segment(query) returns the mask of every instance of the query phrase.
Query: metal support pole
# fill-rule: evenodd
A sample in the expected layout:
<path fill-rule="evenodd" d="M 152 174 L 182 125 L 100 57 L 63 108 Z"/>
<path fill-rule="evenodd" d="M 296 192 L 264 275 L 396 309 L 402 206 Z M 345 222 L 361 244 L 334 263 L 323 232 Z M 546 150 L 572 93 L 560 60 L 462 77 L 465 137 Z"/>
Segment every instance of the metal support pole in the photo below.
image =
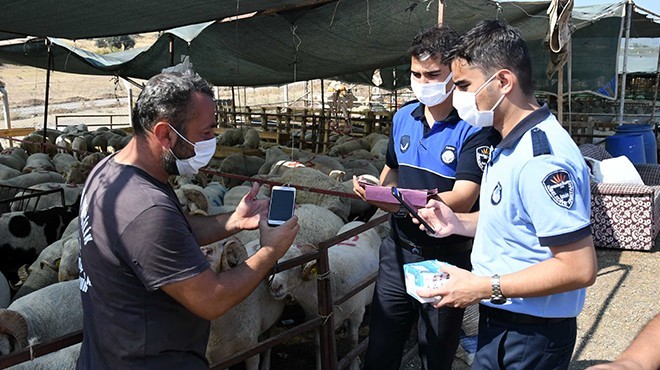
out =
<path fill-rule="evenodd" d="M 656 106 L 658 94 L 658 90 L 660 79 L 660 47 L 658 50 L 658 60 L 656 70 L 656 75 L 655 84 L 654 95 L 650 120 L 652 122 L 654 121 L 655 115 Z M 654 127 L 657 132 L 657 126 L 658 125 L 654 124 Z"/>
<path fill-rule="evenodd" d="M 50 41 L 47 39 L 45 40 L 47 47 L 48 58 L 47 61 L 47 70 L 46 79 L 45 94 L 44 113 L 43 134 L 41 151 L 45 153 L 45 147 L 47 135 L 48 108 L 49 100 L 49 91 L 51 71 L 53 62 L 52 49 Z"/>
<path fill-rule="evenodd" d="M 333 303 L 331 290 L 330 273 L 328 251 L 327 247 L 322 250 L 317 262 L 317 279 L 319 312 L 319 316 L 324 319 L 322 324 L 319 329 L 320 334 L 321 356 L 321 369 L 326 370 L 333 370 L 337 368 L 337 350 L 335 336 L 334 320 L 332 315 L 333 309 Z"/>
<path fill-rule="evenodd" d="M 623 67 L 621 80 L 619 116 L 618 124 L 620 125 L 623 124 L 624 111 L 625 97 L 626 81 L 627 75 L 627 60 L 630 35 L 631 21 L 633 8 L 633 4 L 632 0 L 628 0 L 626 7 L 625 39 L 624 48 Z"/>
<path fill-rule="evenodd" d="M 438 26 L 442 26 L 444 22 L 444 13 L 445 7 L 444 0 L 439 0 L 438 3 Z"/>

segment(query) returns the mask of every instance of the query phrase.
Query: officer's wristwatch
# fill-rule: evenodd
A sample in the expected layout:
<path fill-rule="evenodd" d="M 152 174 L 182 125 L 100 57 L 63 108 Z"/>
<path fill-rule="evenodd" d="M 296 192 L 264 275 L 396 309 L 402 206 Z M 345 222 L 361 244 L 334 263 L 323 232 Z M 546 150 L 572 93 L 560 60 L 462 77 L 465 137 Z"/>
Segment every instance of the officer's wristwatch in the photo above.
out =
<path fill-rule="evenodd" d="M 503 296 L 500 285 L 500 277 L 497 273 L 491 277 L 491 290 L 492 288 L 490 302 L 493 304 L 503 304 L 506 302 L 506 298 Z"/>

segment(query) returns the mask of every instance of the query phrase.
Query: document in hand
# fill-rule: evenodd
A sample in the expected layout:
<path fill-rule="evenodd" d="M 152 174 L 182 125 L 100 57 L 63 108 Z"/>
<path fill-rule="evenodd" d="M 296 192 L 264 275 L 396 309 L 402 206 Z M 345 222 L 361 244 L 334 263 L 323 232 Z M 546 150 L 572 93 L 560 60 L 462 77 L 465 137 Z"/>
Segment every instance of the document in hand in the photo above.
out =
<path fill-rule="evenodd" d="M 391 187 L 364 184 L 366 200 L 390 203 L 395 204 L 399 204 L 398 200 L 391 194 Z M 415 189 L 406 189 L 398 188 L 408 202 L 418 208 L 421 208 L 425 206 L 429 197 L 433 195 L 437 194 L 437 189 L 432 189 L 428 190 L 422 189 L 421 190 Z"/>

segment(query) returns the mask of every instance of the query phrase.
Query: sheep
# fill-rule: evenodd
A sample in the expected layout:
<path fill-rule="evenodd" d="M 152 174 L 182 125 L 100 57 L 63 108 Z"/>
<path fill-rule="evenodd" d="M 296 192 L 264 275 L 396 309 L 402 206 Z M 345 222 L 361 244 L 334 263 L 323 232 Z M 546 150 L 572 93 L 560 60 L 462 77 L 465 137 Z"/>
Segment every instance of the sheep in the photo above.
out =
<path fill-rule="evenodd" d="M 245 132 L 243 142 L 243 146 L 246 148 L 251 149 L 255 149 L 259 147 L 260 140 L 260 136 L 259 131 L 253 128 L 248 128 Z"/>
<path fill-rule="evenodd" d="M 268 173 L 268 177 L 277 177 L 281 176 L 283 172 L 291 168 L 298 168 L 307 167 L 303 163 L 296 161 L 280 160 L 273 164 L 269 172 Z"/>
<path fill-rule="evenodd" d="M 8 186 L 13 187 L 28 188 L 35 185 L 48 182 L 61 183 L 65 182 L 63 176 L 58 173 L 50 171 L 36 171 L 29 173 L 20 175 L 16 177 L 5 180 L 0 181 L 0 186 Z"/>
<path fill-rule="evenodd" d="M 9 148 L 4 150 L 0 154 L 0 164 L 7 166 L 19 171 L 22 171 L 26 163 L 27 158 L 27 154 L 24 149 L 20 148 Z"/>
<path fill-rule="evenodd" d="M 387 135 L 382 134 L 378 133 L 371 133 L 365 137 L 366 140 L 370 149 L 373 149 L 376 144 L 377 143 L 382 140 L 387 140 L 389 139 Z"/>
<path fill-rule="evenodd" d="M 328 249 L 332 297 L 339 298 L 378 270 L 378 248 L 380 244 L 380 238 L 374 230 L 368 230 L 334 246 Z M 290 295 L 300 305 L 308 318 L 318 315 L 317 283 L 315 274 L 316 260 L 300 266 L 275 274 L 271 283 L 271 293 L 277 299 L 283 299 Z M 370 285 L 346 301 L 333 309 L 335 329 L 339 327 L 347 319 L 349 323 L 349 336 L 351 343 L 351 348 L 356 348 L 358 341 L 358 331 L 365 312 L 365 306 L 371 303 L 374 288 L 374 284 Z M 303 255 L 310 248 L 291 247 L 280 261 L 285 261 Z M 320 343 L 318 330 L 316 336 L 317 355 L 316 359 L 317 369 L 320 369 Z M 340 229 L 338 234 L 362 224 L 361 222 L 351 222 Z M 350 364 L 350 369 L 359 369 L 359 363 L 357 359 Z"/>
<path fill-rule="evenodd" d="M 47 194 L 42 196 L 29 198 L 24 200 L 11 203 L 11 211 L 43 210 L 54 207 L 60 207 L 74 204 L 82 192 L 83 186 L 81 185 L 74 185 L 55 182 L 46 182 L 30 186 L 29 188 L 36 191 L 26 191 L 18 192 L 15 196 L 29 195 L 41 191 L 53 190 L 61 188 L 65 199 L 62 199 L 62 193 L 59 192 Z M 63 200 L 65 204 L 61 204 Z"/>
<path fill-rule="evenodd" d="M 175 190 L 180 202 L 184 208 L 186 210 L 193 214 L 214 215 L 220 214 L 220 209 L 223 205 L 223 199 L 224 195 L 227 190 L 224 186 L 216 182 L 211 182 L 204 188 L 200 186 L 192 184 L 186 184 Z"/>
<path fill-rule="evenodd" d="M 22 172 L 6 165 L 0 163 L 0 181 L 10 179 L 18 176 L 22 174 Z"/>
<path fill-rule="evenodd" d="M 54 242 L 47 247 L 43 249 L 37 258 L 27 269 L 28 274 L 25 281 L 21 280 L 19 288 L 13 298 L 15 300 L 26 295 L 45 287 L 58 282 L 58 262 L 61 257 L 63 246 L 63 241 L 61 239 Z"/>
<path fill-rule="evenodd" d="M 77 365 L 77 360 L 79 356 L 81 347 L 81 342 L 73 345 L 45 355 L 37 357 L 33 360 L 24 362 L 8 368 L 7 370 L 75 370 Z"/>
<path fill-rule="evenodd" d="M 369 145 L 365 139 L 353 139 L 355 140 L 348 141 L 344 143 L 335 145 L 330 149 L 329 154 L 331 156 L 347 155 L 356 150 L 361 149 L 369 149 Z"/>
<path fill-rule="evenodd" d="M 353 218 L 353 217 L 365 215 L 373 206 L 361 199 L 357 198 L 349 198 L 350 210 L 350 217 Z M 369 175 L 359 175 L 362 180 L 374 185 L 379 185 L 379 180 L 377 176 Z M 353 193 L 353 182 L 351 177 L 350 179 L 343 182 L 342 183 L 345 192 L 349 193 Z"/>
<path fill-rule="evenodd" d="M 275 146 L 267 149 L 266 151 L 264 164 L 259 168 L 258 174 L 268 174 L 271 170 L 272 166 L 277 162 L 283 160 L 289 160 L 290 156 L 283 152 L 280 147 Z"/>
<path fill-rule="evenodd" d="M 88 151 L 88 147 L 87 140 L 85 137 L 77 136 L 73 139 L 71 146 L 72 152 L 73 150 L 73 155 L 75 159 L 80 160 L 82 155 L 81 153 L 84 153 Z"/>
<path fill-rule="evenodd" d="M 0 309 L 3 309 L 8 307 L 10 302 L 11 297 L 11 293 L 9 285 L 7 280 L 4 275 L 0 271 Z"/>
<path fill-rule="evenodd" d="M 36 131 L 31 133 L 23 139 L 23 142 L 21 142 L 20 147 L 29 155 L 36 153 L 41 153 L 41 147 L 42 143 L 46 144 L 50 144 L 53 142 L 47 138 L 44 139 L 43 135 L 39 134 Z"/>
<path fill-rule="evenodd" d="M 59 148 L 57 148 L 58 153 L 65 153 L 72 148 L 72 142 L 75 137 L 75 135 L 68 133 L 63 133 L 57 137 L 55 141 L 55 145 Z"/>
<path fill-rule="evenodd" d="M 257 174 L 264 162 L 263 158 L 252 156 L 247 156 L 239 154 L 233 154 L 224 159 L 220 167 L 220 172 L 235 174 L 246 176 L 251 176 Z M 222 178 L 222 184 L 229 189 L 240 184 L 244 181 L 238 179 Z"/>
<path fill-rule="evenodd" d="M 299 244 L 304 244 L 308 243 L 317 244 L 323 241 L 327 240 L 336 235 L 337 232 L 345 223 L 334 213 L 323 207 L 311 204 L 303 204 L 296 207 L 294 212 L 298 219 L 300 230 L 294 239 L 294 243 Z M 247 245 L 258 238 L 259 234 L 258 230 L 244 230 L 235 235 L 241 242 Z"/>
<path fill-rule="evenodd" d="M 16 280 L 18 276 L 17 272 L 20 265 L 33 263 L 44 248 L 61 238 L 65 229 L 78 213 L 80 205 L 79 198 L 74 205 L 63 207 L 54 207 L 49 209 L 37 211 L 27 211 L 11 212 L 0 215 L 0 253 L 3 257 L 0 261 L 0 270 L 12 281 Z"/>
<path fill-rule="evenodd" d="M 229 146 L 233 146 L 243 144 L 243 135 L 244 137 L 243 131 L 239 128 L 230 128 L 225 130 L 217 137 L 217 144 L 222 145 Z"/>
<path fill-rule="evenodd" d="M 206 355 L 210 363 L 214 364 L 236 353 L 255 346 L 259 341 L 259 335 L 265 332 L 275 324 L 284 310 L 285 302 L 281 300 L 275 300 L 271 295 L 266 281 L 264 279 L 253 292 L 240 303 L 218 318 L 212 321 Z M 234 267 L 248 259 L 248 254 L 255 254 L 259 242 L 251 244 L 250 253 L 243 244 L 235 238 L 230 238 L 222 243 L 216 243 L 202 248 L 206 253 L 212 268 L 217 274 Z M 255 355 L 245 361 L 247 370 L 257 370 L 259 366 L 259 356 Z M 261 368 L 269 368 L 269 351 L 264 354 Z"/>
<path fill-rule="evenodd" d="M 84 184 L 89 174 L 96 164 L 102 160 L 106 156 L 102 153 L 93 153 L 83 158 L 78 164 L 77 162 L 72 164 L 69 172 L 66 176 L 66 184 Z"/>
<path fill-rule="evenodd" d="M 287 170 L 283 173 L 280 179 L 281 183 L 300 185 L 312 188 L 324 189 L 341 192 L 345 192 L 342 184 L 319 171 L 311 168 L 295 168 Z M 322 206 L 330 210 L 339 216 L 342 220 L 347 221 L 350 210 L 350 205 L 347 198 L 332 195 L 302 191 L 298 191 L 296 198 L 296 203 L 301 204 L 309 203 Z"/>
<path fill-rule="evenodd" d="M 79 282 L 74 280 L 51 285 L 15 300 L 8 308 L 0 310 L 0 356 L 28 347 L 28 341 L 44 342 L 57 337 L 69 334 L 82 329 L 83 321 L 82 304 L 79 287 Z"/>
<path fill-rule="evenodd" d="M 229 206 L 236 207 L 240 202 L 244 196 L 250 192 L 252 185 L 238 185 L 226 191 L 223 198 L 223 206 Z M 263 186 L 257 195 L 257 199 L 263 199 L 269 197 L 263 191 Z"/>
<path fill-rule="evenodd" d="M 389 140 L 387 139 L 381 139 L 373 144 L 370 150 L 370 151 L 373 155 L 377 155 L 383 157 L 386 155 L 388 147 Z"/>
<path fill-rule="evenodd" d="M 371 160 L 361 159 L 348 158 L 341 161 L 345 169 L 347 179 L 348 178 L 352 178 L 354 174 L 356 176 L 367 174 L 374 176 L 379 178 L 380 172 L 370 161 Z"/>
<path fill-rule="evenodd" d="M 58 153 L 53 157 L 52 161 L 55 167 L 55 171 L 63 175 L 67 174 L 70 170 L 72 164 L 79 161 L 72 155 L 68 153 Z"/>

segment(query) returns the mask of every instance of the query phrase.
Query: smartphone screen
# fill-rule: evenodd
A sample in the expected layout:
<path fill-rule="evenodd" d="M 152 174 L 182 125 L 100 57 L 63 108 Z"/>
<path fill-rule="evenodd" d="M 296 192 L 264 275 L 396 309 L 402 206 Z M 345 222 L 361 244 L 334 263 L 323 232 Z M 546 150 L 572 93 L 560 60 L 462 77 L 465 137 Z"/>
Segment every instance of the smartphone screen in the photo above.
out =
<path fill-rule="evenodd" d="M 271 225 L 281 225 L 293 216 L 294 212 L 296 189 L 291 187 L 272 186 L 268 217 L 268 223 Z"/>
<path fill-rule="evenodd" d="M 396 187 L 392 187 L 391 190 L 393 196 L 398 200 L 400 204 L 404 206 L 411 215 L 421 223 L 430 234 L 435 234 L 435 230 L 423 219 L 419 216 L 416 208 L 410 204 L 405 200 L 403 195 Z"/>

